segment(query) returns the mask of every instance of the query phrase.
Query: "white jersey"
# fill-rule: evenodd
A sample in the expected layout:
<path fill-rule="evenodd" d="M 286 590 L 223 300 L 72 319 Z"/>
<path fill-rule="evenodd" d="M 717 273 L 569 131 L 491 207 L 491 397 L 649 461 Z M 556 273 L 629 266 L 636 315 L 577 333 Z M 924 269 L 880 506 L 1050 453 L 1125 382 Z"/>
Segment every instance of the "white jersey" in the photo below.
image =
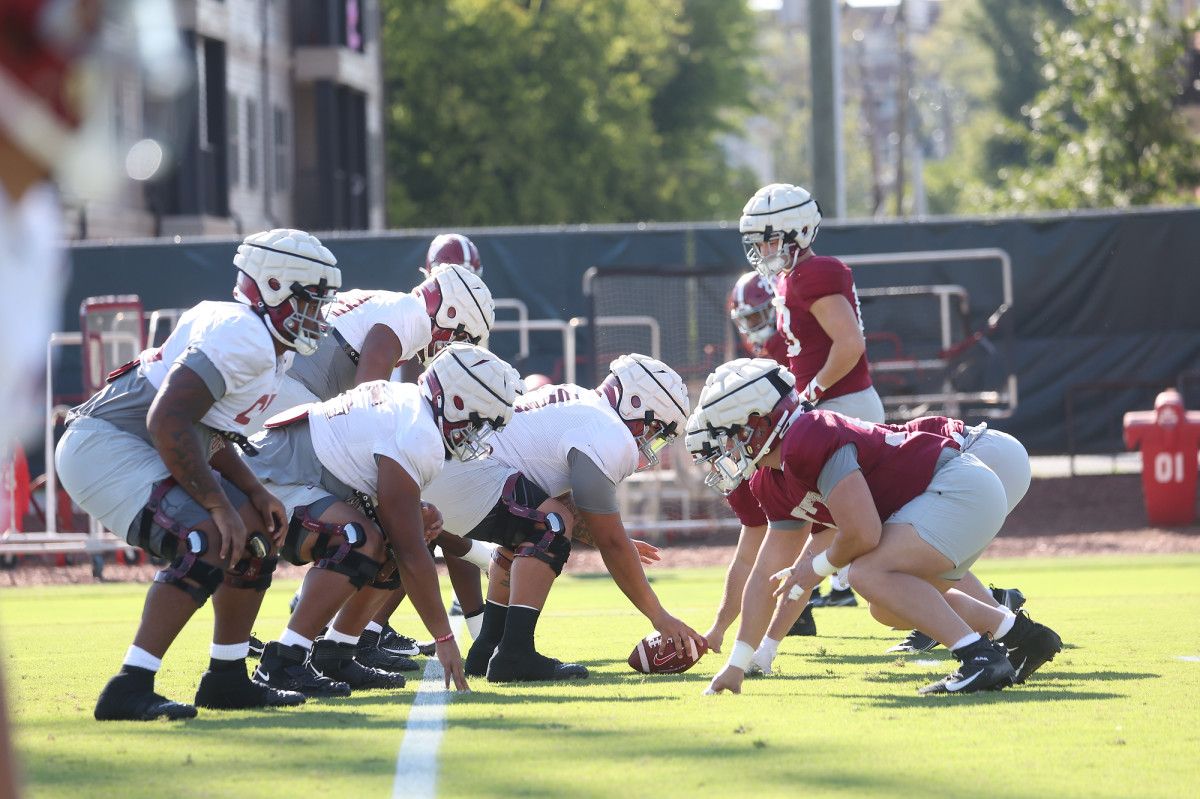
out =
<path fill-rule="evenodd" d="M 399 463 L 423 491 L 442 470 L 445 460 L 445 447 L 431 409 L 415 385 L 378 380 L 362 384 L 339 396 L 311 407 L 308 416 L 309 428 L 315 453 L 325 468 L 350 488 L 376 499 L 378 487 L 378 456 L 386 457 Z"/>
<path fill-rule="evenodd" d="M 206 301 L 200 303 L 183 314 L 169 337 L 161 347 L 144 350 L 140 357 L 140 370 L 155 390 L 160 389 L 173 365 L 186 354 L 199 352 L 217 371 L 224 386 L 213 386 L 210 375 L 201 374 L 217 399 L 200 422 L 216 430 L 242 434 L 253 419 L 263 413 L 274 397 L 295 354 L 291 349 L 278 357 L 275 352 L 274 339 L 261 318 L 251 309 L 238 303 Z"/>
<path fill-rule="evenodd" d="M 360 353 L 369 330 L 377 324 L 387 326 L 393 331 L 403 348 L 401 362 L 409 360 L 432 341 L 432 329 L 429 315 L 424 302 L 414 294 L 375 290 L 354 290 L 339 292 L 327 315 L 330 326 L 337 331 L 348 345 Z"/>
<path fill-rule="evenodd" d="M 478 526 L 501 498 L 505 481 L 517 470 L 490 457 L 486 457 L 464 462 L 453 460 L 448 461 L 441 473 L 422 494 L 422 498 L 436 506 L 443 515 L 443 528 L 448 532 L 464 537 Z M 498 434 L 494 434 L 488 443 L 493 443 Z"/>
<path fill-rule="evenodd" d="M 634 472 L 639 462 L 637 446 L 627 427 L 605 398 L 595 391 L 568 384 L 545 386 L 518 399 L 512 421 L 487 441 L 493 448 L 492 458 L 520 472 L 554 498 L 571 490 L 568 453 L 575 448 L 593 461 L 614 484 L 618 484 Z"/>
<path fill-rule="evenodd" d="M 320 400 L 329 400 L 355 386 L 358 359 L 370 330 L 377 325 L 383 325 L 391 329 L 401 344 L 400 362 L 407 361 L 428 346 L 432 338 L 431 323 L 424 301 L 414 294 L 385 291 L 349 290 L 338 294 L 327 315 L 332 332 L 313 355 L 296 360 L 287 376 Z M 289 407 L 277 401 L 273 411 Z"/>

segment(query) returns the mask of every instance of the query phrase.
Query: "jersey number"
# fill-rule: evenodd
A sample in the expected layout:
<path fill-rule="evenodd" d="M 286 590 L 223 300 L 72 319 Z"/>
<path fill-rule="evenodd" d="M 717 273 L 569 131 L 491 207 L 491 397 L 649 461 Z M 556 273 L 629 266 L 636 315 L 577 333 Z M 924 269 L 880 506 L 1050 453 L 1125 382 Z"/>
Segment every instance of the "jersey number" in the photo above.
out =
<path fill-rule="evenodd" d="M 274 393 L 262 396 L 257 400 L 247 409 L 235 417 L 235 421 L 243 425 L 249 424 L 251 420 L 251 414 L 254 414 L 256 410 L 261 411 L 266 409 L 276 396 Z"/>

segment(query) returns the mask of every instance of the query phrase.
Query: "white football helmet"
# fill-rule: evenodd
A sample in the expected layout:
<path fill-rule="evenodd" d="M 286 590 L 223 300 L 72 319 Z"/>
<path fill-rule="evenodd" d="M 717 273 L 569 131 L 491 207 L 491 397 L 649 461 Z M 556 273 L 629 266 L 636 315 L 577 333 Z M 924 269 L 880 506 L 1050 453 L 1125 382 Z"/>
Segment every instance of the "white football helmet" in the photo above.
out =
<path fill-rule="evenodd" d="M 433 273 L 413 291 L 424 302 L 431 320 L 432 339 L 429 345 L 417 355 L 426 366 L 448 343 L 462 341 L 474 344 L 485 344 L 495 319 L 494 301 L 490 291 L 479 276 L 463 266 L 444 264 L 434 268 Z"/>
<path fill-rule="evenodd" d="M 689 447 L 695 460 L 697 452 L 705 454 L 714 471 L 704 481 L 726 495 L 744 479 L 752 475 L 758 462 L 784 434 L 797 414 L 812 407 L 801 401 L 795 387 L 795 379 L 790 371 L 773 360 L 741 358 L 721 365 L 710 377 L 701 393 L 694 416 L 697 433 Z M 703 435 L 716 440 L 719 453 L 715 457 L 703 447 Z"/>
<path fill-rule="evenodd" d="M 261 316 L 275 338 L 302 355 L 312 355 L 330 330 L 324 319 L 326 307 L 332 303 L 341 284 L 341 273 L 335 257 L 315 236 L 295 229 L 276 229 L 247 236 L 239 247 L 233 262 L 240 272 L 233 294 L 237 301 L 248 306 Z"/>
<path fill-rule="evenodd" d="M 417 380 L 422 394 L 430 403 L 447 451 L 457 460 L 466 461 L 487 456 L 492 449 L 485 442 L 496 431 L 500 430 L 511 421 L 514 402 L 522 385 L 519 373 L 507 363 L 489 351 L 469 343 L 453 342 L 443 348 Z"/>
<path fill-rule="evenodd" d="M 677 373 L 660 361 L 645 355 L 635 353 L 617 358 L 610 365 L 610 373 L 598 390 L 610 403 L 625 423 L 634 437 L 641 455 L 637 472 L 658 465 L 658 453 L 678 436 L 686 424 L 690 405 L 686 385 Z"/>
<path fill-rule="evenodd" d="M 816 236 L 822 216 L 818 204 L 805 189 L 795 185 L 777 183 L 760 188 L 744 207 L 739 225 L 748 263 L 763 276 L 769 278 L 793 268 L 799 255 L 808 250 Z"/>

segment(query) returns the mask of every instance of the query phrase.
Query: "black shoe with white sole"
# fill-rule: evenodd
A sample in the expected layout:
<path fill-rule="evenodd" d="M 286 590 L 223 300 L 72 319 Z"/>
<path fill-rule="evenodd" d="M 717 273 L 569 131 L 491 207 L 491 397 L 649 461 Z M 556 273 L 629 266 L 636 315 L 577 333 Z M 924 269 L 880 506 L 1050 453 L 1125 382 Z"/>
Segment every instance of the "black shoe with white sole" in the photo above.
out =
<path fill-rule="evenodd" d="M 977 641 L 952 652 L 961 662 L 957 670 L 943 679 L 919 689 L 918 694 L 948 693 L 965 694 L 988 690 L 1000 690 L 1011 685 L 1016 672 L 1003 648 L 984 636 Z"/>
<path fill-rule="evenodd" d="M 1026 611 L 1018 611 L 1013 626 L 1000 641 L 1007 650 L 1008 658 L 1016 672 L 1013 680 L 1014 684 L 1023 684 L 1035 671 L 1055 657 L 1062 649 L 1062 642 L 1058 634 L 1048 627 L 1032 620 Z"/>

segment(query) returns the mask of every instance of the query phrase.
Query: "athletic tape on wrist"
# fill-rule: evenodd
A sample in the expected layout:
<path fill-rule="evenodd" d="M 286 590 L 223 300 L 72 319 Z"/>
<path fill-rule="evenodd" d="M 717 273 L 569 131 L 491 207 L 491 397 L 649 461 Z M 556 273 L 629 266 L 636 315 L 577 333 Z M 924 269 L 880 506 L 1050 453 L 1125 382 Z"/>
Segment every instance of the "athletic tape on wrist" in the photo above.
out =
<path fill-rule="evenodd" d="M 828 558 L 826 550 L 815 556 L 812 562 L 812 567 L 815 573 L 823 577 L 827 577 L 836 573 L 840 567 L 832 565 Z"/>

